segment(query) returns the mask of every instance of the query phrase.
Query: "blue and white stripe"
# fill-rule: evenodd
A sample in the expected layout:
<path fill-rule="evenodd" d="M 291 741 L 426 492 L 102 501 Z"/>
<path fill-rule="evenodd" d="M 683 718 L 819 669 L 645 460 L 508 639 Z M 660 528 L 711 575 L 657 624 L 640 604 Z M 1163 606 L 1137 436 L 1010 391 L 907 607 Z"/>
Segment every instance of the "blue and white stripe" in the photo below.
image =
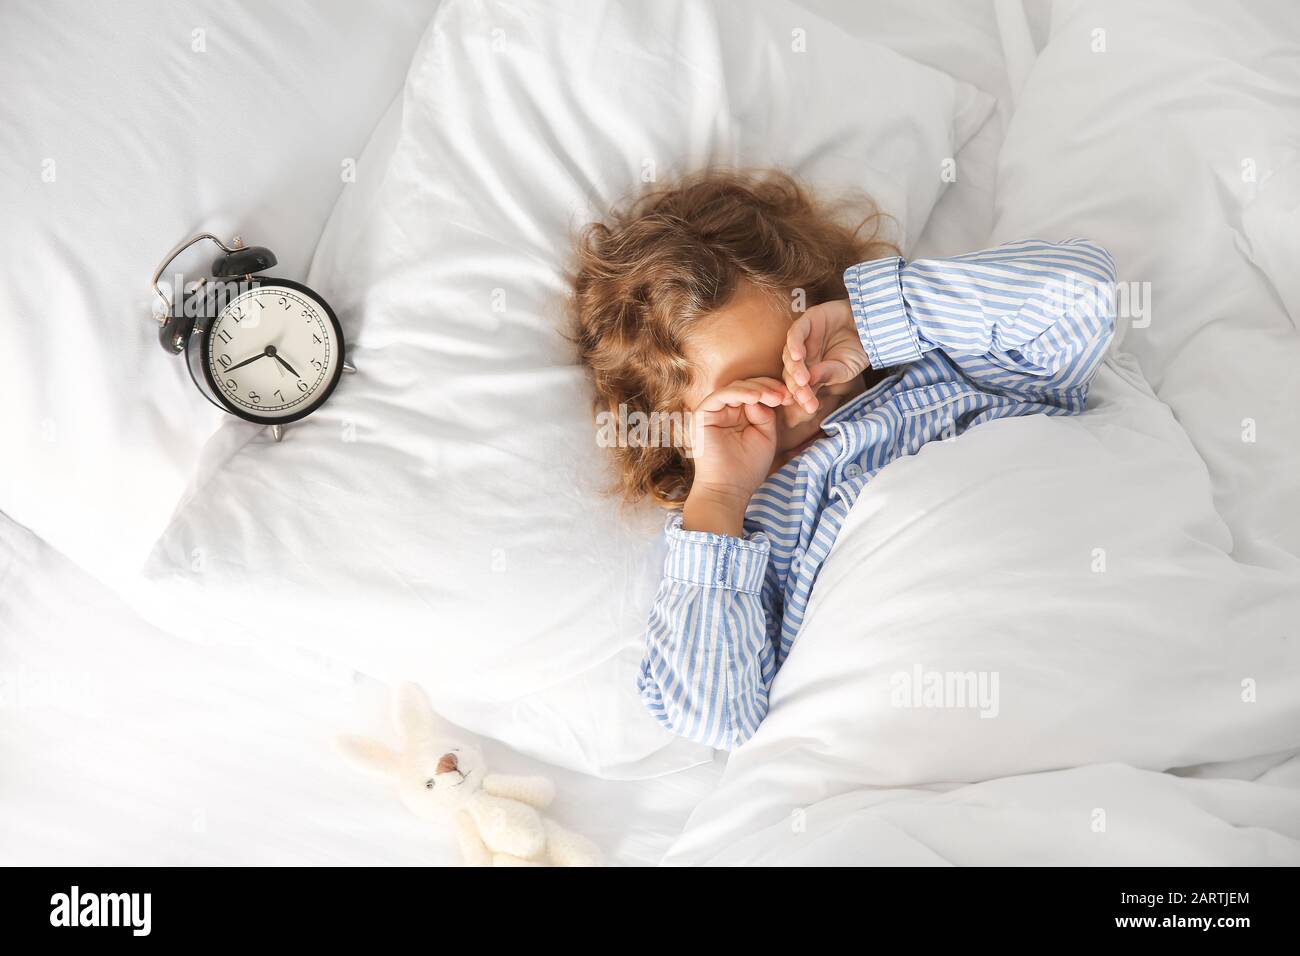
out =
<path fill-rule="evenodd" d="M 983 421 L 1034 414 L 1077 414 L 1085 408 L 1088 387 L 1114 333 L 1114 262 L 1102 247 L 1078 238 L 1059 243 L 1030 240 L 945 260 L 883 259 L 852 266 L 844 277 L 859 335 L 873 368 L 903 367 L 829 415 L 822 425 L 826 435 L 770 477 L 754 495 L 747 510 L 744 539 L 682 530 L 679 512 L 668 520 L 665 572 L 650 619 L 637 688 L 655 720 L 678 735 L 725 750 L 751 737 L 766 714 L 769 687 L 798 634 L 815 580 L 859 492 L 883 466 L 937 438 L 952 437 Z"/>

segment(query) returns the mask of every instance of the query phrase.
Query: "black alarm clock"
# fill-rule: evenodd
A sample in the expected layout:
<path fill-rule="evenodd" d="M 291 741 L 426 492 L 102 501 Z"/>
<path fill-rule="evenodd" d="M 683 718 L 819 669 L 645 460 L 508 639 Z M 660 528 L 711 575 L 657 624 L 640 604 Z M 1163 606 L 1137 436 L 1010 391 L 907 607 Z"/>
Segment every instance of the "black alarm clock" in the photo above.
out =
<path fill-rule="evenodd" d="M 184 353 L 194 386 L 214 405 L 248 422 L 270 427 L 275 441 L 281 441 L 285 424 L 303 419 L 321 407 L 330 397 L 343 373 L 355 371 L 346 359 L 345 340 L 336 314 L 320 294 L 298 282 L 259 274 L 277 265 L 275 255 L 264 246 L 245 246 L 237 236 L 229 246 L 207 232 L 180 243 L 155 271 L 152 282 L 154 292 L 168 308 L 154 317 L 160 322 L 159 342 L 169 355 Z M 213 241 L 223 252 L 212 262 L 211 273 L 182 292 L 168 296 L 158 283 L 165 269 L 182 251 L 203 240 Z"/>

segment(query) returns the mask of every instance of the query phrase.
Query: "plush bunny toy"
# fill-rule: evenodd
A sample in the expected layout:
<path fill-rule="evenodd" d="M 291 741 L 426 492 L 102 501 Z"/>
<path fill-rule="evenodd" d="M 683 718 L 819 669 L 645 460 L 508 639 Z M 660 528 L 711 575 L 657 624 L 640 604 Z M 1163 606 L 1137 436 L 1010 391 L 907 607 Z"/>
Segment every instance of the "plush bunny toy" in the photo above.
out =
<path fill-rule="evenodd" d="M 350 736 L 339 738 L 339 746 L 356 765 L 395 781 L 401 799 L 415 814 L 428 819 L 453 819 L 464 863 L 473 866 L 601 866 L 600 851 L 587 839 L 566 830 L 538 812 L 554 798 L 554 785 L 546 778 L 488 774 L 483 753 L 471 744 L 441 735 L 429 701 L 419 686 L 407 683 L 397 688 L 393 701 L 394 718 L 404 747 L 400 753 L 375 740 Z"/>

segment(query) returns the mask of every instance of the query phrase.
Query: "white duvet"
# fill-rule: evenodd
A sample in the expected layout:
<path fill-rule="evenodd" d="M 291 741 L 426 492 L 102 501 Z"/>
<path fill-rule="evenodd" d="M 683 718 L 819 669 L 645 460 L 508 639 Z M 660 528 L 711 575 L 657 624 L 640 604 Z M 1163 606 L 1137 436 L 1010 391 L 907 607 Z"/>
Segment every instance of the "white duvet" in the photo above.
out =
<path fill-rule="evenodd" d="M 934 804 L 951 821 L 974 807 L 1023 808 L 1087 842 L 1092 807 L 1149 815 L 1165 800 L 1195 802 L 1201 798 L 1164 789 L 1146 794 L 1136 769 L 1154 771 L 1288 750 L 1300 744 L 1300 659 L 1288 632 L 1300 609 L 1295 579 L 1232 560 L 1229 531 L 1213 507 L 1209 474 L 1180 426 L 1127 359 L 1111 359 L 1099 372 L 1088 413 L 1078 418 L 1029 417 L 984 424 L 953 441 L 936 443 L 882 471 L 857 502 L 819 578 L 806 623 L 772 688 L 770 713 L 753 738 L 731 756 L 722 787 L 697 810 L 673 858 L 684 863 L 710 861 L 741 841 L 754 852 L 756 831 L 773 832 L 804 808 L 829 833 L 851 816 L 861 862 L 925 861 L 915 846 L 898 858 L 883 823 L 902 800 L 913 815 Z M 1289 838 L 1300 837 L 1300 793 L 1268 793 L 1265 803 L 1223 801 L 1249 818 L 1290 820 Z M 1017 852 L 992 834 L 966 834 L 966 862 L 1006 862 Z M 1059 839 L 1049 844 L 1058 862 L 1123 858 L 1134 846 L 1098 843 L 1095 857 Z M 995 781 L 936 801 L 890 790 Z M 1219 835 L 1222 862 L 1247 859 L 1254 836 Z M 1276 855 L 1300 861 L 1300 844 L 1272 836 L 1259 847 L 1258 863 Z M 1095 764 L 1127 764 L 1127 768 L 1052 775 L 1053 783 L 1003 779 Z M 811 862 L 805 840 L 763 851 Z M 1146 860 L 1163 862 L 1159 835 L 1152 835 Z M 837 837 L 820 845 L 843 857 L 846 845 Z M 876 796 L 833 800 L 866 787 Z M 937 859 L 949 857 L 942 842 L 931 848 Z"/>
<path fill-rule="evenodd" d="M 958 788 L 855 790 L 822 801 L 717 843 L 713 853 L 702 847 L 704 832 L 698 824 L 669 857 L 669 863 L 707 862 L 713 865 L 924 866 L 964 865 L 1059 866 L 1300 865 L 1300 800 L 1296 797 L 1300 760 L 1291 759 L 1270 776 L 1254 782 L 1224 779 L 1193 779 L 1110 764 L 1000 779 Z"/>

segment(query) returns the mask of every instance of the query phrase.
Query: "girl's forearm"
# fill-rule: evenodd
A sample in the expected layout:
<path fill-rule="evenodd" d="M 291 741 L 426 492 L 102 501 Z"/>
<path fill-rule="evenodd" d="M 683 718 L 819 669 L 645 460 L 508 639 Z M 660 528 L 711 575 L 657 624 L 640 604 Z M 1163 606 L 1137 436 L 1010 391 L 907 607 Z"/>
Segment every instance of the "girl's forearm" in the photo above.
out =
<path fill-rule="evenodd" d="M 749 498 L 733 490 L 697 486 L 692 488 L 683 506 L 682 525 L 684 530 L 705 532 L 736 537 L 744 537 L 743 523 Z"/>

